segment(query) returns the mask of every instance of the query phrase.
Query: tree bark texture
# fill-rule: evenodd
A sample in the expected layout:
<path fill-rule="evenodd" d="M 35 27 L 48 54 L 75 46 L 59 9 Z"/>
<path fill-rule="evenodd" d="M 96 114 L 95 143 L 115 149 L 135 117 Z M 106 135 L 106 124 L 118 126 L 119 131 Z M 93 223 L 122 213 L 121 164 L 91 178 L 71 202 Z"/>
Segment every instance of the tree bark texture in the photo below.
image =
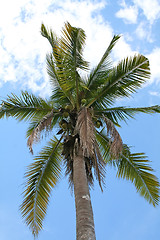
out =
<path fill-rule="evenodd" d="M 76 215 L 76 240 L 96 240 L 94 224 L 93 213 L 90 196 L 88 183 L 86 174 L 85 163 L 81 148 L 80 148 L 77 155 L 74 157 L 73 166 L 73 172 L 74 192 L 75 197 Z"/>

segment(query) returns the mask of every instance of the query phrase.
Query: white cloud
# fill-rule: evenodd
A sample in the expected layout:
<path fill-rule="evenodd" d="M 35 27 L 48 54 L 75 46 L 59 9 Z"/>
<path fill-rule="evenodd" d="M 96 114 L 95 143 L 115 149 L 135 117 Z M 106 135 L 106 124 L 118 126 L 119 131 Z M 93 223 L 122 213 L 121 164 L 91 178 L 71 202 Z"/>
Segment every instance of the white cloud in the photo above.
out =
<path fill-rule="evenodd" d="M 152 52 L 152 53 L 147 56 L 150 62 L 151 76 L 150 83 L 157 82 L 155 83 L 160 83 L 160 48 L 155 48 Z"/>
<path fill-rule="evenodd" d="M 132 56 L 137 53 L 135 52 L 137 51 L 133 51 L 131 48 L 131 46 L 127 43 L 126 42 L 124 36 L 122 36 L 114 48 L 113 53 L 113 55 L 115 62 L 119 61 L 127 57 Z"/>
<path fill-rule="evenodd" d="M 134 0 L 134 2 L 135 6 L 136 6 L 142 9 L 143 11 L 143 13 L 147 19 L 150 23 L 151 24 L 153 24 L 156 19 L 160 18 L 160 4 L 159 0 Z"/>
<path fill-rule="evenodd" d="M 144 39 L 151 43 L 152 42 L 153 42 L 152 32 L 151 29 L 151 25 L 148 25 L 147 22 L 143 22 L 144 21 L 140 22 L 140 23 L 136 29 L 136 30 L 135 32 L 137 37 L 142 40 Z"/>
<path fill-rule="evenodd" d="M 145 17 L 148 22 L 149 20 L 149 24 L 153 24 L 156 19 L 160 18 L 160 4 L 159 0 L 133 0 L 133 1 L 132 5 L 127 5 L 125 1 L 126 0 L 121 0 L 120 4 L 121 8 L 116 14 L 117 17 L 122 18 L 125 22 L 126 23 L 137 23 L 138 14 L 139 10 L 142 10 Z"/>
<path fill-rule="evenodd" d="M 136 23 L 137 21 L 138 12 L 138 8 L 134 5 L 131 6 L 127 6 L 126 4 L 124 0 L 121 4 L 122 8 L 116 13 L 116 17 L 121 18 L 123 19 L 125 23 L 132 24 Z"/>
<path fill-rule="evenodd" d="M 16 81 L 21 84 L 22 87 L 28 87 L 34 92 L 39 91 L 48 92 L 48 80 L 45 69 L 45 55 L 50 49 L 49 43 L 40 34 L 40 26 L 43 21 L 48 27 L 52 27 L 55 32 L 59 33 L 65 21 L 69 21 L 73 25 L 81 27 L 85 30 L 87 37 L 85 56 L 91 63 L 93 65 L 97 63 L 107 46 L 112 37 L 112 28 L 104 20 L 100 15 L 100 11 L 105 5 L 104 1 L 95 2 L 89 1 L 72 1 L 70 0 L 62 1 L 44 0 L 39 1 L 37 0 L 30 1 L 26 0 L 15 0 L 13 4 L 10 0 L 6 0 L 0 10 L 0 33 L 2 37 L 0 49 L 1 50 L 0 59 L 1 70 L 0 71 L 1 76 L 0 80 L 2 84 L 8 81 Z"/>
<path fill-rule="evenodd" d="M 48 78 L 46 72 L 45 59 L 46 53 L 50 51 L 50 46 L 46 39 L 40 36 L 40 26 L 43 21 L 47 26 L 52 28 L 58 35 L 66 20 L 68 21 L 73 25 L 77 27 L 82 27 L 85 31 L 87 36 L 85 52 L 84 53 L 86 60 L 90 61 L 92 66 L 98 62 L 106 49 L 113 35 L 113 30 L 109 24 L 103 18 L 100 11 L 105 7 L 105 1 L 83 1 L 61 0 L 57 1 L 49 0 L 40 0 L 42 1 L 34 0 L 30 1 L 26 0 L 15 0 L 14 3 L 10 0 L 6 0 L 0 9 L 0 32 L 1 38 L 0 53 L 0 86 L 7 82 L 15 82 L 23 88 L 29 88 L 34 92 L 38 92 L 44 95 L 49 94 L 49 87 Z M 134 54 L 131 47 L 122 36 L 117 44 L 113 53 L 114 60 L 117 61 L 123 58 Z M 151 59 L 154 62 L 155 57 L 151 55 Z M 155 73 L 153 77 L 154 79 L 157 75 Z M 152 68 L 154 69 L 155 63 Z"/>
<path fill-rule="evenodd" d="M 160 97 L 160 92 L 154 91 L 149 91 L 149 94 L 153 96 Z"/>
<path fill-rule="evenodd" d="M 160 20 L 160 0 L 132 0 L 132 4 L 131 1 L 127 4 L 125 3 L 129 1 L 124 0 L 120 0 L 119 4 L 120 6 L 120 10 L 116 13 L 116 17 L 121 18 L 122 18 L 125 23 L 136 24 L 137 24 L 136 30 L 134 32 L 135 36 L 139 38 L 140 40 L 144 40 L 150 43 L 154 41 L 152 30 L 153 30 L 153 25 L 159 18 Z"/>

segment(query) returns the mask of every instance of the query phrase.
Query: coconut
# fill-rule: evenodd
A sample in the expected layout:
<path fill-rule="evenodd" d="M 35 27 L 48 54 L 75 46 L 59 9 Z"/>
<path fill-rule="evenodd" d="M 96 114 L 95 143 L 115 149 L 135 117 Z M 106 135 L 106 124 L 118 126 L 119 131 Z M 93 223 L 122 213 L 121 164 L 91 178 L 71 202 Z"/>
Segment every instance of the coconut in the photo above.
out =
<path fill-rule="evenodd" d="M 72 108 L 72 106 L 70 105 L 66 105 L 65 107 L 65 111 L 66 110 L 70 111 Z"/>
<path fill-rule="evenodd" d="M 87 101 L 85 100 L 87 99 L 82 99 L 81 102 L 82 105 L 85 105 Z"/>
<path fill-rule="evenodd" d="M 63 114 L 63 117 L 66 118 L 69 116 L 69 113 L 65 111 Z"/>
<path fill-rule="evenodd" d="M 98 120 L 97 122 L 96 120 L 96 127 L 99 128 L 102 126 L 102 122 Z"/>
<path fill-rule="evenodd" d="M 61 125 L 63 129 L 67 129 L 67 123 L 64 123 Z"/>

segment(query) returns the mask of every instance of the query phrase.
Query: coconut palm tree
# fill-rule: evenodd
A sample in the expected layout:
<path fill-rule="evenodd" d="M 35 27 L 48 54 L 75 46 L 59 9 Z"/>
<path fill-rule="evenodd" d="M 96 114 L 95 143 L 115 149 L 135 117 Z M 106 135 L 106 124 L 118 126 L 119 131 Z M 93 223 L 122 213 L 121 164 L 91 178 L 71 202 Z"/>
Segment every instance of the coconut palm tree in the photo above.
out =
<path fill-rule="evenodd" d="M 52 48 L 52 52 L 47 55 L 47 68 L 51 83 L 52 93 L 48 100 L 36 96 L 27 92 L 22 92 L 20 97 L 13 94 L 9 96 L 2 102 L 0 110 L 0 118 L 10 116 L 20 121 L 27 119 L 30 123 L 27 133 L 29 150 L 33 153 L 33 144 L 38 142 L 44 133 L 51 133 L 52 138 L 49 142 L 35 158 L 33 163 L 29 166 L 25 175 L 26 179 L 26 187 L 24 193 L 24 198 L 21 207 L 22 216 L 34 235 L 37 236 L 42 227 L 43 220 L 46 214 L 47 207 L 51 191 L 55 186 L 61 176 L 62 166 L 65 162 L 66 174 L 68 177 L 70 186 L 74 191 L 76 211 L 76 228 L 77 240 L 96 240 L 95 234 L 93 214 L 90 196 L 90 189 L 93 185 L 94 175 L 97 179 L 101 189 L 103 189 L 106 165 L 111 165 L 115 167 L 118 177 L 129 180 L 134 184 L 138 192 L 150 203 L 156 206 L 159 201 L 159 183 L 157 179 L 153 174 L 152 168 L 148 165 L 148 161 L 143 153 L 131 153 L 129 146 L 124 144 L 117 129 L 120 125 L 120 121 L 125 121 L 130 118 L 139 113 L 146 113 L 151 114 L 160 112 L 160 106 L 142 107 L 133 108 L 125 107 L 113 107 L 118 98 L 129 97 L 141 87 L 142 85 L 150 76 L 149 62 L 147 58 L 139 54 L 123 60 L 119 62 L 117 66 L 113 66 L 110 57 L 111 51 L 120 37 L 119 35 L 114 36 L 97 66 L 89 72 L 89 63 L 83 59 L 83 51 L 86 37 L 85 33 L 82 29 L 73 27 L 67 22 L 62 31 L 62 35 L 59 39 L 51 29 L 47 29 L 42 23 L 41 29 L 41 33 L 43 37 L 47 38 Z"/>

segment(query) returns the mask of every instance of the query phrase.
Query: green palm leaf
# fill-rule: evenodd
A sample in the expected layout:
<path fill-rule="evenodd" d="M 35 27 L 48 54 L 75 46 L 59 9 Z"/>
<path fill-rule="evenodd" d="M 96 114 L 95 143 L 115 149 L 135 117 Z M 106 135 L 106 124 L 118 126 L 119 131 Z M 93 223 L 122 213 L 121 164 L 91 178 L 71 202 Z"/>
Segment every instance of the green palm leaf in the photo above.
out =
<path fill-rule="evenodd" d="M 96 131 L 96 139 L 98 143 L 99 148 L 105 163 L 108 164 L 116 166 L 115 165 L 115 161 L 116 161 L 112 154 L 111 153 L 110 148 L 111 144 L 111 140 L 109 138 L 106 134 L 105 132 L 105 128 L 103 129 L 99 132 L 100 131 Z"/>
<path fill-rule="evenodd" d="M 66 77 L 70 80 L 70 84 L 72 84 L 72 88 L 71 89 L 72 93 L 76 96 L 76 104 L 78 109 L 79 107 L 79 96 L 80 90 L 79 92 L 80 84 L 80 77 L 78 71 L 79 70 L 84 70 L 88 69 L 88 63 L 84 60 L 82 55 L 86 37 L 85 34 L 84 30 L 80 28 L 76 28 L 72 27 L 69 23 L 66 23 L 64 28 L 62 32 L 63 36 L 61 39 L 60 43 L 61 49 L 65 56 L 64 61 L 65 69 L 63 70 L 62 68 L 61 72 L 63 76 L 64 73 Z"/>
<path fill-rule="evenodd" d="M 121 158 L 117 163 L 118 170 L 117 175 L 119 178 L 123 178 L 131 181 L 135 186 L 137 190 L 140 194 L 142 196 L 150 203 L 154 206 L 158 205 L 159 201 L 159 188 L 160 186 L 158 180 L 154 174 L 153 176 L 153 169 L 149 166 L 149 162 L 144 154 L 145 153 L 133 153 L 135 154 L 130 153 L 130 149 L 125 145 L 124 146 L 123 153 L 121 154 Z"/>
<path fill-rule="evenodd" d="M 52 30 L 53 29 L 47 29 L 43 23 L 42 22 L 41 29 L 41 35 L 46 38 L 47 38 L 53 49 L 54 50 L 58 44 L 58 39 L 56 35 Z"/>
<path fill-rule="evenodd" d="M 142 196 L 150 203 L 154 206 L 158 205 L 159 199 L 159 188 L 160 186 L 157 178 L 152 174 L 153 170 L 148 164 L 149 162 L 150 161 L 146 160 L 146 156 L 142 153 L 131 153 L 129 148 L 127 145 L 123 144 L 123 151 L 118 159 L 113 158 L 110 152 L 110 145 L 109 140 L 105 134 L 103 129 L 103 131 L 99 132 L 97 131 L 96 137 L 99 145 L 99 147 L 102 153 L 104 161 L 108 164 L 118 168 L 117 175 L 117 177 L 129 180 L 134 184 L 137 190 L 140 194 Z"/>
<path fill-rule="evenodd" d="M 88 107 L 94 104 L 96 101 L 101 103 L 105 107 L 108 105 L 113 104 L 116 99 L 120 97 L 129 97 L 132 93 L 136 92 L 137 89 L 140 88 L 143 83 L 150 77 L 150 73 L 149 62 L 147 58 L 141 55 L 136 55 L 133 57 L 127 58 L 122 61 L 115 67 L 112 70 L 106 78 L 106 80 L 103 85 L 103 86 L 98 89 L 97 90 L 97 94 L 92 99 L 88 105 Z"/>
<path fill-rule="evenodd" d="M 60 45 L 60 41 L 52 30 L 53 29 L 48 30 L 42 23 L 41 28 L 41 33 L 43 37 L 47 38 L 52 47 L 52 53 L 47 55 L 46 59 L 47 61 L 47 71 L 50 78 L 51 86 L 53 90 L 54 91 L 55 91 L 55 87 L 63 92 L 63 99 L 64 97 L 67 98 L 73 105 L 73 102 L 72 95 L 70 91 L 71 87 L 70 81 L 67 81 L 66 71 L 68 72 L 65 66 L 66 64 L 65 65 L 64 55 Z"/>
<path fill-rule="evenodd" d="M 73 106 L 74 103 L 71 91 L 72 85 L 69 80 L 68 82 L 66 74 L 62 73 L 62 71 L 60 67 L 60 62 L 58 65 L 59 69 L 57 69 L 57 67 L 55 63 L 54 64 L 53 55 L 51 54 L 49 55 L 47 55 L 47 71 L 50 78 L 50 80 L 53 91 L 58 90 L 62 92 L 63 99 L 70 102 Z M 62 62 L 61 64 L 63 64 Z"/>
<path fill-rule="evenodd" d="M 110 58 L 110 55 L 113 48 L 119 39 L 120 37 L 119 35 L 115 35 L 111 41 L 109 45 L 101 59 L 97 66 L 92 70 L 88 78 L 87 87 L 92 94 L 92 91 L 94 91 L 98 89 L 96 88 L 101 86 L 101 84 L 104 84 L 104 79 L 105 81 L 106 77 L 109 73 L 109 72 L 112 68 L 112 62 Z"/>
<path fill-rule="evenodd" d="M 118 123 L 119 119 L 121 122 L 121 120 L 125 121 L 129 119 L 127 118 L 134 118 L 134 114 L 135 115 L 139 113 L 153 114 L 154 113 L 160 113 L 160 106 L 158 105 L 154 105 L 156 106 L 147 107 L 131 108 L 126 107 L 122 107 L 108 108 L 103 110 L 103 109 L 95 111 L 96 116 L 100 116 L 104 114 L 104 116 L 105 116 L 114 122 Z"/>
<path fill-rule="evenodd" d="M 77 28 L 73 27 L 67 22 L 65 25 L 65 26 L 62 31 L 63 36 L 62 37 L 60 41 L 61 45 L 61 48 L 70 67 L 75 70 L 78 69 L 88 69 L 88 63 L 84 60 L 82 55 L 85 43 L 86 37 L 84 30 L 80 28 Z"/>
<path fill-rule="evenodd" d="M 47 30 L 42 23 L 41 31 L 42 35 L 48 39 L 53 49 L 53 53 L 47 56 L 47 61 L 48 73 L 50 77 L 51 81 L 56 87 L 63 91 L 63 95 L 65 95 L 74 106 L 73 96 L 76 98 L 77 106 L 79 105 L 79 96 L 81 79 L 78 72 L 78 69 L 85 70 L 88 68 L 88 64 L 83 58 L 82 54 L 86 36 L 83 30 L 79 28 L 74 28 L 68 23 L 66 23 L 62 33 L 63 36 L 58 40 L 55 39 L 52 30 Z"/>
<path fill-rule="evenodd" d="M 60 177 L 61 171 L 61 156 L 60 154 L 61 146 L 60 142 L 62 138 L 59 141 L 56 139 L 49 142 L 48 146 L 43 149 L 40 153 L 39 156 L 35 157 L 35 162 L 30 165 L 26 174 L 27 181 L 26 182 L 26 189 L 24 192 L 24 199 L 20 209 L 21 209 L 22 215 L 25 220 L 26 224 L 30 227 L 34 236 L 37 236 L 39 232 L 42 228 L 42 222 L 45 216 L 48 203 L 51 191 L 51 189 L 55 186 L 57 182 Z"/>
<path fill-rule="evenodd" d="M 25 120 L 30 120 L 36 117 L 42 117 L 46 115 L 48 113 L 53 110 L 53 106 L 52 103 L 34 95 L 27 92 L 22 92 L 21 96 L 19 97 L 13 94 L 10 96 L 8 96 L 6 100 L 2 102 L 0 110 L 0 118 L 6 117 L 10 117 L 11 116 L 15 118 L 20 121 Z M 57 112 L 57 110 L 54 110 L 54 112 Z"/>
<path fill-rule="evenodd" d="M 66 96 L 63 91 L 63 90 L 58 87 L 54 87 L 53 92 L 52 90 L 51 100 L 54 101 L 56 107 L 59 108 L 66 105 L 70 105 L 71 104 L 74 109 L 75 103 L 73 102 L 71 103 L 70 101 Z"/>

